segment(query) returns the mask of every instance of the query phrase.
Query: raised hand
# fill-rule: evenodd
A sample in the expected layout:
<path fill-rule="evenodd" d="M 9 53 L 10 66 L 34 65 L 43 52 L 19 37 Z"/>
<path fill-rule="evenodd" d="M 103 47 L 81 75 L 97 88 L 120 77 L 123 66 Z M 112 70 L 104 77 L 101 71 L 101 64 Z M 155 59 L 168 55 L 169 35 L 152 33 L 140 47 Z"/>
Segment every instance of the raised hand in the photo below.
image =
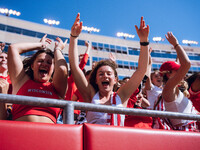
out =
<path fill-rule="evenodd" d="M 109 53 L 109 59 L 113 61 L 114 62 L 116 62 L 116 57 L 111 53 Z"/>
<path fill-rule="evenodd" d="M 137 27 L 137 25 L 135 25 L 136 30 L 138 35 L 140 39 L 140 42 L 147 42 L 148 41 L 149 31 L 149 25 L 146 26 L 145 24 L 145 20 L 144 22 L 143 17 L 141 17 L 140 26 L 140 28 Z"/>
<path fill-rule="evenodd" d="M 180 43 L 178 41 L 176 38 L 173 34 L 172 32 L 168 32 L 165 36 L 168 41 L 168 42 L 174 46 L 175 46 Z"/>
<path fill-rule="evenodd" d="M 82 30 L 82 22 L 80 22 L 80 13 L 78 13 L 74 23 L 71 29 L 71 35 L 74 37 L 78 36 L 76 37 L 78 37 Z"/>
<path fill-rule="evenodd" d="M 65 47 L 67 43 L 68 39 L 64 40 L 66 41 L 64 43 L 58 36 L 56 39 L 57 41 L 55 43 L 55 49 L 58 49 L 63 50 Z"/>
<path fill-rule="evenodd" d="M 85 46 L 88 47 L 90 46 L 89 40 L 88 42 L 86 39 L 85 44 Z"/>
<path fill-rule="evenodd" d="M 52 41 L 50 39 L 46 38 L 47 36 L 47 34 L 45 34 L 41 39 L 40 41 L 42 45 L 42 49 L 46 49 L 48 44 L 51 44 Z"/>
<path fill-rule="evenodd" d="M 5 47 L 5 43 L 0 43 L 0 52 L 2 52 L 3 51 Z"/>

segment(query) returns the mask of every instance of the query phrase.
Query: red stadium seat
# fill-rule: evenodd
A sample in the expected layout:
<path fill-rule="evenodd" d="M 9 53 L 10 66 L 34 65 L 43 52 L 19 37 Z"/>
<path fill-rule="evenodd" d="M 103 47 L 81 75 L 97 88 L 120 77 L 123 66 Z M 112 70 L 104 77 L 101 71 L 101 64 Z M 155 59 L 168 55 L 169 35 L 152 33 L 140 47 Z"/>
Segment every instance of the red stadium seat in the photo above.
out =
<path fill-rule="evenodd" d="M 134 150 L 132 149 L 139 150 L 160 150 L 158 149 L 167 150 L 199 150 L 200 144 L 200 133 L 189 132 L 177 131 L 172 131 L 148 129 L 141 129 L 126 127 L 122 127 L 106 126 L 90 124 L 85 124 L 84 127 L 84 149 L 87 150 Z"/>
<path fill-rule="evenodd" d="M 0 150 L 54 150 L 62 150 L 66 149 L 73 150 L 82 150 L 83 148 L 83 126 L 81 125 L 62 125 L 39 123 L 26 122 L 14 121 L 6 121 L 2 120 L 1 122 L 0 120 Z"/>

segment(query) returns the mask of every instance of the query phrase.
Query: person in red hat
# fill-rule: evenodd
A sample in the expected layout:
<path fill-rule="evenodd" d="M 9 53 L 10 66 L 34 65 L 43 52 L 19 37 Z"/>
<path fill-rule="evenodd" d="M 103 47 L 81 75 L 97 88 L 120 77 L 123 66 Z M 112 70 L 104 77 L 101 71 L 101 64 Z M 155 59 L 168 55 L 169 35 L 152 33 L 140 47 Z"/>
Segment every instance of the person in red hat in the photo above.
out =
<path fill-rule="evenodd" d="M 197 112 L 193 106 L 191 101 L 186 97 L 184 95 L 179 89 L 178 87 L 179 83 L 183 80 L 189 69 L 190 69 L 191 63 L 187 55 L 184 50 L 179 44 L 178 40 L 176 38 L 172 33 L 173 32 L 168 32 L 166 36 L 166 38 L 169 42 L 169 43 L 173 45 L 177 53 L 177 56 L 180 62 L 180 64 L 177 63 L 173 61 L 167 61 L 162 64 L 160 68 L 161 75 L 163 76 L 164 87 L 163 89 L 161 101 L 165 102 L 164 103 L 164 110 L 167 111 L 183 113 L 197 114 Z M 170 123 L 170 127 L 176 130 L 195 131 L 196 131 L 196 121 L 179 119 L 168 119 L 169 123 Z"/>

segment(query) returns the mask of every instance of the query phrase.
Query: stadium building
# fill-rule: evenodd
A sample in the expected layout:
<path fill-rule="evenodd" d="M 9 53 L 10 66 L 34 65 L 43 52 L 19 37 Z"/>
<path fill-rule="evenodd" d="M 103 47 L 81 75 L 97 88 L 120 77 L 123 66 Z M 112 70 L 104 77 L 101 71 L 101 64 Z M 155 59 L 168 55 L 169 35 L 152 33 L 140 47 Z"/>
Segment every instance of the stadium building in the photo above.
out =
<path fill-rule="evenodd" d="M 139 41 L 135 41 L 117 38 L 86 33 L 82 32 L 79 37 L 78 44 L 79 54 L 84 53 L 86 48 L 85 44 L 85 40 L 92 42 L 92 48 L 89 54 L 89 59 L 87 64 L 85 68 L 87 70 L 91 69 L 92 62 L 101 60 L 109 58 L 109 52 L 113 53 L 116 58 L 116 61 L 118 65 L 118 70 L 117 68 L 118 74 L 120 79 L 127 76 L 131 76 L 133 72 L 138 66 L 138 57 L 140 52 L 140 48 Z M 69 39 L 70 35 L 70 30 L 66 30 L 50 26 L 39 24 L 18 19 L 0 15 L 0 42 L 6 42 L 6 50 L 11 43 L 24 42 L 37 42 L 45 35 L 43 34 L 48 34 L 48 38 L 54 40 L 59 36 L 62 40 Z M 161 65 L 164 61 L 171 60 L 175 60 L 177 56 L 174 48 L 169 44 L 149 43 L 153 50 L 151 54 L 152 58 L 152 66 L 153 70 L 159 69 Z M 192 65 L 189 71 L 190 74 L 196 72 L 200 72 L 200 47 L 182 46 L 188 55 L 192 63 Z M 69 64 L 68 57 L 68 44 L 63 52 L 66 60 Z M 34 52 L 28 52 L 22 56 L 27 56 L 32 54 Z M 50 48 L 53 48 L 54 43 L 53 42 Z"/>

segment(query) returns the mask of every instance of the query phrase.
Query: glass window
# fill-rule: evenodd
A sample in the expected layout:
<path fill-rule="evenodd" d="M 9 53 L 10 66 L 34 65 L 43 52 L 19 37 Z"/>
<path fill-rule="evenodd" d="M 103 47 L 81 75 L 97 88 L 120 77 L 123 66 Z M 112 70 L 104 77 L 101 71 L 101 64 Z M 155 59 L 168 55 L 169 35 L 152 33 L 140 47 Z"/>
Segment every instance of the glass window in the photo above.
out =
<path fill-rule="evenodd" d="M 69 57 L 65 55 L 64 57 L 67 63 L 69 63 Z"/>
<path fill-rule="evenodd" d="M 152 69 L 158 69 L 158 65 L 156 64 L 152 64 Z"/>
<path fill-rule="evenodd" d="M 103 43 L 98 43 L 98 48 L 99 50 L 103 50 Z"/>
<path fill-rule="evenodd" d="M 36 37 L 36 32 L 24 29 L 23 28 L 22 33 L 23 35 L 32 36 L 32 37 Z"/>
<path fill-rule="evenodd" d="M 117 53 L 123 53 L 121 51 L 121 47 L 120 46 L 116 46 Z"/>
<path fill-rule="evenodd" d="M 85 45 L 85 41 L 83 40 L 78 40 L 78 45 L 86 46 Z"/>
<path fill-rule="evenodd" d="M 193 60 L 198 60 L 199 62 L 200 58 L 199 56 L 198 56 L 193 56 Z"/>
<path fill-rule="evenodd" d="M 99 61 L 104 60 L 106 58 L 99 57 Z"/>
<path fill-rule="evenodd" d="M 120 80 L 124 80 L 122 79 L 126 76 L 119 75 L 118 78 Z"/>
<path fill-rule="evenodd" d="M 127 54 L 127 48 L 126 47 L 122 47 L 122 52 L 123 54 Z"/>
<path fill-rule="evenodd" d="M 121 60 L 117 60 L 116 62 L 117 62 L 119 68 L 123 68 L 123 64 Z"/>
<path fill-rule="evenodd" d="M 124 63 L 124 68 L 130 69 L 129 68 L 129 62 L 127 61 L 122 62 Z"/>
<path fill-rule="evenodd" d="M 92 49 L 97 50 L 97 43 L 96 42 L 92 42 Z"/>
<path fill-rule="evenodd" d="M 136 69 L 135 64 L 134 62 L 130 62 L 130 69 L 135 70 Z"/>
<path fill-rule="evenodd" d="M 110 45 L 110 51 L 115 53 L 115 46 L 114 45 Z"/>
<path fill-rule="evenodd" d="M 138 62 L 135 62 L 135 67 L 137 70 L 138 66 Z"/>
<path fill-rule="evenodd" d="M 22 30 L 19 28 L 15 27 L 7 26 L 7 31 L 10 32 L 14 33 L 21 34 Z"/>
<path fill-rule="evenodd" d="M 0 24 L 0 30 L 5 30 L 6 26 L 2 24 Z"/>
<path fill-rule="evenodd" d="M 41 38 L 46 34 L 44 33 L 37 32 L 36 35 L 36 37 Z"/>
<path fill-rule="evenodd" d="M 96 57 L 92 57 L 92 62 L 98 62 L 98 58 Z"/>
<path fill-rule="evenodd" d="M 108 44 L 104 44 L 104 48 L 108 53 L 109 51 L 109 45 Z"/>

